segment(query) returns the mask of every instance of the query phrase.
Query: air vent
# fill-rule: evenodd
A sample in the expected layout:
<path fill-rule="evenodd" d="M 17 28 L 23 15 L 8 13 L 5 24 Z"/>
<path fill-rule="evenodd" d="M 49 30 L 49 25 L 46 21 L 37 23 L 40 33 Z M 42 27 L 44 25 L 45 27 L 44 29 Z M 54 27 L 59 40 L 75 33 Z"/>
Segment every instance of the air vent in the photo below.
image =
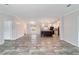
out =
<path fill-rule="evenodd" d="M 71 5 L 72 4 L 68 4 L 67 7 L 70 7 Z"/>
<path fill-rule="evenodd" d="M 6 5 L 10 5 L 8 4 L 3 4 Z"/>

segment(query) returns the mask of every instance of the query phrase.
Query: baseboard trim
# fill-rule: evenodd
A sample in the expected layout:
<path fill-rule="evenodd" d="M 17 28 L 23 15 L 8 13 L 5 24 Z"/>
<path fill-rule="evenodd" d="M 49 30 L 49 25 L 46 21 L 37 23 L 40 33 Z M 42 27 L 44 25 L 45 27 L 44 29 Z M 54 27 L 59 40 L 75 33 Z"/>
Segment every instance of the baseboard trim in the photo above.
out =
<path fill-rule="evenodd" d="M 8 39 L 3 39 L 6 40 L 15 40 L 24 36 L 24 34 L 20 35 L 19 36 Z"/>
<path fill-rule="evenodd" d="M 79 46 L 67 40 L 62 40 L 65 41 L 75 46 L 79 47 Z"/>
<path fill-rule="evenodd" d="M 24 35 L 25 34 L 21 35 L 15 38 L 12 38 L 12 40 L 16 40 L 24 36 Z"/>

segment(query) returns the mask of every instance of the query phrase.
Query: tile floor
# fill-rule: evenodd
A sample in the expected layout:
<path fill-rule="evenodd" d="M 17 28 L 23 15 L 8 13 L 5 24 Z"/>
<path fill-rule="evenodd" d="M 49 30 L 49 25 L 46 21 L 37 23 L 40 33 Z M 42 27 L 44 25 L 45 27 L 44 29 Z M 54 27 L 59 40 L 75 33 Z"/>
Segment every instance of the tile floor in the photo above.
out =
<path fill-rule="evenodd" d="M 31 43 L 31 41 L 29 37 L 25 35 L 25 36 L 22 37 L 18 39 L 13 41 L 8 40 L 7 39 L 3 45 L 0 45 L 0 55 L 79 55 L 79 48 L 72 45 L 64 41 L 58 39 L 60 38 L 56 36 L 50 37 L 46 37 L 38 38 L 39 40 L 37 42 L 33 43 Z"/>

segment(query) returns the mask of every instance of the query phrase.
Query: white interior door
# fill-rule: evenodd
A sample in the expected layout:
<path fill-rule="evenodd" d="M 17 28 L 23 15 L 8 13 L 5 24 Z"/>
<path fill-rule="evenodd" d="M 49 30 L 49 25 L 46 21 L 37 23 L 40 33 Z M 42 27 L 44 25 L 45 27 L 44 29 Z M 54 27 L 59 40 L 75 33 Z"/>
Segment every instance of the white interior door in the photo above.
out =
<path fill-rule="evenodd" d="M 4 24 L 3 29 L 3 37 L 6 41 L 6 39 L 11 39 L 12 37 L 12 22 L 10 21 L 4 21 L 3 26 Z"/>

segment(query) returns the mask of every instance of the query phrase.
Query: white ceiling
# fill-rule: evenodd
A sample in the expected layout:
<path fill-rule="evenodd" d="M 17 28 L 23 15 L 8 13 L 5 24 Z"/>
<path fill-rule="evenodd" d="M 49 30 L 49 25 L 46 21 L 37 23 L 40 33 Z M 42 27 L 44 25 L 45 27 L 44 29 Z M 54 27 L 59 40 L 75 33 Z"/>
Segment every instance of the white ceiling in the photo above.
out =
<path fill-rule="evenodd" d="M 8 5 L 0 5 L 0 13 L 3 14 L 8 14 L 12 16 L 18 16 L 24 19 L 31 18 L 55 18 L 63 15 L 74 10 L 79 8 L 79 5 L 78 4 L 74 5 L 72 5 L 69 7 L 68 8 L 66 4 L 10 4 Z"/>

